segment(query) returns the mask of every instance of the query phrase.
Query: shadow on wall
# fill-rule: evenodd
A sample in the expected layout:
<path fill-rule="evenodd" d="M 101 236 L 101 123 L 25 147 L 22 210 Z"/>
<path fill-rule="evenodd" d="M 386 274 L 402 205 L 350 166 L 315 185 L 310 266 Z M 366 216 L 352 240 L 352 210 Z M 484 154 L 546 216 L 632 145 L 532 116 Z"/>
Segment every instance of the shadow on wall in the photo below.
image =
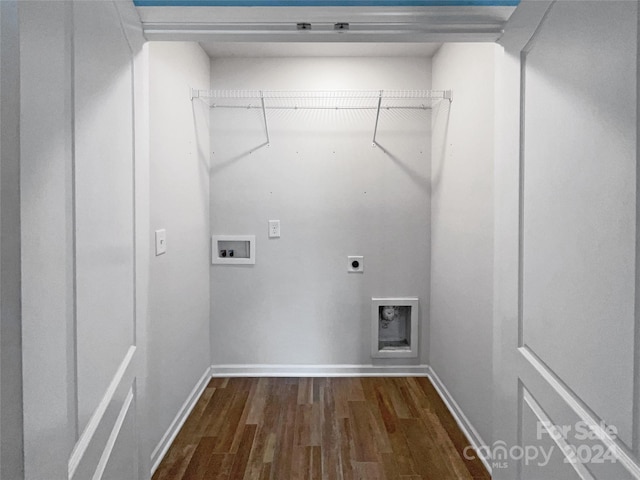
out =
<path fill-rule="evenodd" d="M 209 108 L 203 102 L 192 102 L 193 131 L 195 135 L 195 151 L 197 155 L 197 159 L 204 174 L 200 175 L 200 179 L 202 191 L 209 191 L 209 175 L 211 167 L 209 157 L 209 153 L 201 147 L 208 142 L 209 130 L 208 126 Z M 207 138 L 205 141 L 201 141 L 200 134 L 204 131 Z M 207 211 L 209 208 L 209 199 L 208 196 L 204 199 L 206 203 L 205 206 Z M 203 129 L 197 126 L 207 127 Z M 196 103 L 200 104 L 196 107 Z"/>
<path fill-rule="evenodd" d="M 375 142 L 375 145 L 402 170 L 419 189 L 427 193 L 430 193 L 430 183 L 428 178 L 422 175 L 417 172 L 412 168 L 391 152 L 381 144 L 379 142 Z"/>
<path fill-rule="evenodd" d="M 442 101 L 436 105 L 433 117 L 433 133 L 439 132 L 442 128 L 442 135 L 432 135 L 432 139 L 439 140 L 439 143 L 433 143 L 432 171 L 431 184 L 432 191 L 437 190 L 441 180 L 443 171 L 445 164 L 445 158 L 447 147 L 449 125 L 451 106 L 451 102 L 447 101 Z"/>
<path fill-rule="evenodd" d="M 211 167 L 209 171 L 211 175 L 214 175 L 225 169 L 229 167 L 233 164 L 245 158 L 258 150 L 262 149 L 268 145 L 266 141 L 241 153 L 213 167 Z"/>

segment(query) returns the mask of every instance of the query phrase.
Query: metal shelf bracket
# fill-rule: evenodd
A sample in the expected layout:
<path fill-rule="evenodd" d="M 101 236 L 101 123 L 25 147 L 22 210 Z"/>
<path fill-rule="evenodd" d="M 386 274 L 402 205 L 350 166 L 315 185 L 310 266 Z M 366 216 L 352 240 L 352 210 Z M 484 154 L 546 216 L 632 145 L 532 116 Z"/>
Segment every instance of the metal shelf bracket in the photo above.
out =
<path fill-rule="evenodd" d="M 270 141 L 268 125 L 267 117 L 266 112 L 264 96 L 264 92 L 260 90 L 261 108 L 262 106 L 263 117 L 265 128 L 265 129 L 267 144 L 266 146 L 269 147 L 270 145 Z"/>

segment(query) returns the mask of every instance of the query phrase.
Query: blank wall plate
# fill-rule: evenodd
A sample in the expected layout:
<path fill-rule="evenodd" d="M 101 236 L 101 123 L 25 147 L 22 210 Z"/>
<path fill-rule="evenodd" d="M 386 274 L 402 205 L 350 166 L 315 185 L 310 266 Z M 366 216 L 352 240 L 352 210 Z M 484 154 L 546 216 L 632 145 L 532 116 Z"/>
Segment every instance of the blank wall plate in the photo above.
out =
<path fill-rule="evenodd" d="M 350 273 L 363 273 L 364 269 L 364 265 L 363 256 L 348 256 L 348 266 L 347 271 Z"/>
<path fill-rule="evenodd" d="M 158 256 L 163 254 L 167 252 L 166 237 L 166 229 L 155 230 L 155 255 Z"/>

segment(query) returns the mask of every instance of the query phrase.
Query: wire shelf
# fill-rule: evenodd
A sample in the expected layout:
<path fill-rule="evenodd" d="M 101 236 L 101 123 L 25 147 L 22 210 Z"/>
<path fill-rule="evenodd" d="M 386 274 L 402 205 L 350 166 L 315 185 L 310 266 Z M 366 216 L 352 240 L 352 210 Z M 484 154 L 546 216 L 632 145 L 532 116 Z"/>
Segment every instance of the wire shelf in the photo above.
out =
<path fill-rule="evenodd" d="M 452 97 L 450 90 L 349 90 L 315 91 L 246 90 L 194 90 L 192 92 L 192 99 L 197 98 L 207 103 L 210 108 L 305 109 L 373 109 L 430 109 L 438 102 L 444 99 L 451 101 Z"/>
<path fill-rule="evenodd" d="M 372 146 L 382 148 L 376 141 L 381 110 L 406 109 L 428 110 L 442 100 L 452 101 L 452 90 L 344 90 L 322 91 L 288 91 L 266 90 L 203 90 L 191 89 L 191 100 L 198 99 L 203 101 L 211 108 L 248 109 L 261 109 L 265 128 L 266 144 L 270 145 L 270 140 L 267 110 L 296 110 L 300 109 L 327 110 L 376 110 L 375 121 L 372 139 Z"/>

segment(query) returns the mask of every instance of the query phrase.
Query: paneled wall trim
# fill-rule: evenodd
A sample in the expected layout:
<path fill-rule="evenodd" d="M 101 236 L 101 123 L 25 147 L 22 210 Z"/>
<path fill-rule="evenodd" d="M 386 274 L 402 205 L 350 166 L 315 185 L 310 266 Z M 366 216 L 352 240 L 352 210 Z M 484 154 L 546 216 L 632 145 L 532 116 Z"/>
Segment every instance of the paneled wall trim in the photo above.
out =
<path fill-rule="evenodd" d="M 638 2 L 616 1 L 609 2 L 556 0 L 552 2 L 525 2 L 512 19 L 501 42 L 505 48 L 501 74 L 500 150 L 497 159 L 495 333 L 497 341 L 495 358 L 494 439 L 524 448 L 531 446 L 556 448 L 544 466 L 517 459 L 493 469 L 495 478 L 563 477 L 572 473 L 581 479 L 640 478 L 639 443 L 639 389 L 640 314 L 638 308 L 639 198 L 638 129 Z M 565 430 L 562 436 L 552 437 L 555 427 Z M 586 438 L 580 434 L 584 428 L 591 433 Z M 607 452 L 603 460 L 598 452 Z"/>
<path fill-rule="evenodd" d="M 137 342 L 144 342 L 137 327 L 136 308 L 135 192 L 134 60 L 143 42 L 134 39 L 136 30 L 130 16 L 133 6 L 114 1 L 90 2 L 60 2 L 32 1 L 19 3 L 21 70 L 21 189 L 23 294 L 22 355 L 25 367 L 24 384 L 24 479 L 33 480 L 46 478 L 105 479 L 138 478 L 140 443 L 138 437 L 138 392 L 142 389 L 143 367 Z"/>

